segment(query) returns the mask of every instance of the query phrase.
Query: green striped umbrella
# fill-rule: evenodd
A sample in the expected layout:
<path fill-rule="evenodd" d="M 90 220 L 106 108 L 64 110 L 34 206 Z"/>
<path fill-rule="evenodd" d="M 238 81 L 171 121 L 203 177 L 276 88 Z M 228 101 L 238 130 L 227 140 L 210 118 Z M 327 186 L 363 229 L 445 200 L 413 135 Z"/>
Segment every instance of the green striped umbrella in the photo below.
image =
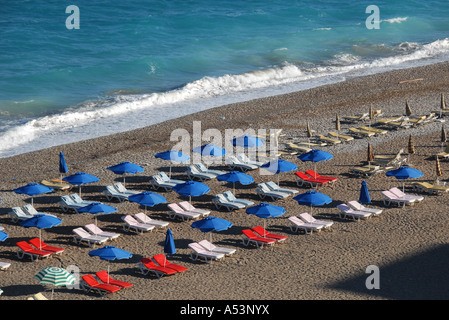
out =
<path fill-rule="evenodd" d="M 62 268 L 56 267 L 49 267 L 42 269 L 39 273 L 34 276 L 37 278 L 41 284 L 52 285 L 58 287 L 74 284 L 76 280 L 75 276 L 66 270 Z M 53 296 L 53 289 L 52 287 L 52 298 Z"/>

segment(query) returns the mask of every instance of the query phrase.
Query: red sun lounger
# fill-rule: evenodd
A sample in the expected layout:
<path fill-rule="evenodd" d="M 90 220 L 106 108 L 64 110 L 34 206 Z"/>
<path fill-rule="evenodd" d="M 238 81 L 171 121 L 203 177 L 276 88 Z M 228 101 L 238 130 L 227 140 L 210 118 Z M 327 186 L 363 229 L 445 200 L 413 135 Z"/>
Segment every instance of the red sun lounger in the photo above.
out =
<path fill-rule="evenodd" d="M 133 286 L 133 284 L 124 281 L 116 280 L 111 278 L 107 271 L 103 270 L 102 271 L 96 272 L 96 275 L 103 283 L 108 284 L 114 285 L 123 288 L 128 288 Z"/>
<path fill-rule="evenodd" d="M 285 241 L 288 237 L 283 235 L 275 234 L 268 232 L 266 229 L 261 226 L 257 226 L 251 229 L 258 235 L 264 238 L 273 239 L 279 242 Z"/>
<path fill-rule="evenodd" d="M 188 268 L 180 265 L 169 262 L 166 258 L 164 254 L 156 254 L 158 255 L 154 255 L 153 258 L 159 266 L 161 266 L 172 269 L 176 270 L 178 272 L 183 272 L 188 270 Z"/>
<path fill-rule="evenodd" d="M 159 278 L 165 275 L 172 275 L 178 273 L 176 270 L 170 268 L 158 266 L 149 258 L 142 258 L 139 264 L 138 265 L 143 275 L 144 274 L 145 275 L 151 272 L 157 276 Z"/>
<path fill-rule="evenodd" d="M 84 291 L 87 292 L 92 291 L 96 292 L 101 295 L 103 295 L 116 292 L 120 290 L 121 290 L 121 288 L 115 285 L 110 284 L 106 284 L 98 282 L 91 274 L 86 275 L 82 276 L 82 280 L 81 285 Z"/>
<path fill-rule="evenodd" d="M 38 238 L 34 238 L 28 241 L 31 244 L 38 249 L 41 250 L 49 251 L 54 253 L 57 254 L 61 253 L 65 251 L 65 249 L 63 248 L 52 246 L 49 245 L 44 242 Z"/>
<path fill-rule="evenodd" d="M 274 239 L 264 238 L 256 235 L 251 229 L 244 229 L 243 231 L 242 229 L 243 239 L 243 244 L 247 247 L 250 243 L 254 243 L 257 247 L 257 248 L 261 248 L 265 245 L 272 245 L 277 241 Z"/>
<path fill-rule="evenodd" d="M 31 260 L 34 261 L 38 259 L 39 258 L 45 258 L 49 257 L 52 253 L 52 252 L 33 248 L 30 244 L 25 241 L 21 241 L 16 243 L 16 244 L 19 248 L 18 252 L 17 250 L 17 255 L 19 259 L 21 259 L 26 255 L 30 256 Z"/>

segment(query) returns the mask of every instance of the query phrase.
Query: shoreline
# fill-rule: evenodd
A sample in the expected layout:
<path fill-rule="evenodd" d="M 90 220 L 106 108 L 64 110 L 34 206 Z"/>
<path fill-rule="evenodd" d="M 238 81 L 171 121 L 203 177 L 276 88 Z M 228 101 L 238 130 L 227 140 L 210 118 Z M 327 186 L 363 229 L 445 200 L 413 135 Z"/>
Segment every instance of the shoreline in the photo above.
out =
<path fill-rule="evenodd" d="M 228 212 L 214 209 L 211 202 L 213 195 L 229 189 L 229 185 L 214 180 L 206 183 L 212 191 L 192 201 L 196 206 L 212 210 L 212 215 L 230 220 L 234 228 L 213 235 L 214 243 L 235 248 L 238 252 L 233 256 L 210 265 L 190 260 L 188 244 L 210 236 L 191 228 L 190 223 L 169 220 L 165 204 L 147 209 L 147 214 L 156 219 L 167 221 L 174 234 L 178 252 L 168 259 L 186 266 L 190 269 L 183 275 L 158 279 L 140 274 L 136 264 L 142 258 L 162 252 L 165 232 L 154 232 L 139 236 L 122 231 L 120 215 L 143 211 L 136 203 L 108 202 L 102 192 L 105 186 L 123 179 L 105 169 L 121 161 L 131 161 L 144 167 L 144 174 L 126 177 L 127 187 L 137 190 L 149 190 L 149 177 L 158 171 L 168 171 L 167 163 L 154 158 L 154 153 L 166 150 L 176 143 L 168 140 L 173 129 L 183 128 L 192 133 L 192 121 L 201 121 L 201 129 L 254 128 L 282 128 L 284 135 L 280 142 L 308 140 L 305 133 L 307 119 L 315 132 L 324 134 L 334 129 L 333 121 L 337 112 L 342 116 L 366 113 L 371 102 L 375 109 L 381 109 L 385 117 L 404 113 L 407 98 L 415 114 L 426 114 L 439 109 L 441 92 L 448 96 L 449 61 L 436 64 L 366 76 L 302 91 L 217 107 L 143 128 L 0 159 L 1 203 L 0 224 L 11 237 L 1 244 L 0 261 L 10 262 L 11 266 L 1 277 L 0 287 L 3 291 L 2 300 L 22 300 L 37 292 L 50 292 L 31 277 L 43 268 L 55 264 L 59 266 L 78 265 L 82 273 L 94 273 L 107 267 L 107 263 L 88 256 L 89 247 L 72 243 L 71 229 L 93 222 L 92 215 L 63 213 L 57 204 L 61 192 L 34 197 L 35 207 L 64 219 L 62 225 L 42 231 L 44 241 L 67 249 L 59 258 L 33 262 L 17 260 L 15 242 L 38 235 L 38 230 L 24 228 L 12 222 L 8 215 L 10 207 L 27 204 L 29 197 L 15 194 L 12 190 L 25 184 L 58 177 L 58 153 L 64 151 L 70 174 L 81 171 L 98 176 L 101 180 L 97 184 L 83 186 L 83 198 L 99 201 L 117 207 L 118 213 L 98 216 L 98 223 L 102 229 L 123 234 L 114 245 L 134 253 L 131 261 L 115 261 L 109 264 L 114 278 L 133 283 L 134 287 L 103 298 L 77 290 L 55 289 L 55 299 L 72 300 L 104 299 L 109 300 L 316 300 L 355 300 L 448 299 L 447 290 L 441 286 L 446 278 L 444 261 L 449 237 L 445 229 L 449 221 L 440 202 L 448 196 L 427 196 L 423 203 L 403 209 L 383 206 L 379 191 L 402 183 L 378 174 L 367 181 L 372 192 L 373 206 L 384 209 L 382 215 L 367 221 L 351 222 L 339 219 L 335 205 L 358 197 L 361 179 L 349 176 L 347 171 L 365 160 L 367 141 L 372 142 L 376 154 L 393 154 L 401 148 L 407 149 L 408 135 L 413 133 L 417 153 L 411 156 L 410 163 L 424 172 L 424 181 L 434 180 L 434 162 L 428 159 L 442 148 L 439 138 L 442 123 L 437 122 L 414 129 L 394 131 L 384 136 L 367 139 L 357 139 L 341 146 L 322 148 L 334 154 L 334 160 L 319 164 L 320 173 L 340 177 L 335 187 L 319 189 L 334 200 L 333 204 L 314 210 L 317 217 L 334 221 L 333 231 L 309 235 L 295 234 L 290 231 L 287 217 L 308 210 L 290 198 L 280 201 L 267 201 L 286 208 L 287 214 L 278 219 L 266 221 L 268 230 L 289 236 L 287 242 L 271 248 L 255 249 L 243 246 L 240 235 L 242 229 L 265 223 L 259 218 L 247 215 L 243 210 Z M 364 287 L 365 269 L 369 265 L 380 265 L 383 288 L 376 293 Z M 236 196 L 260 202 L 253 185 L 236 188 Z M 287 173 L 280 176 L 281 185 L 303 192 L 309 189 L 296 186 L 293 175 Z M 185 200 L 174 193 L 159 192 L 171 203 Z M 184 165 L 175 165 L 173 175 L 185 180 Z M 276 178 L 251 171 L 256 183 Z M 431 258 L 432 272 L 441 278 L 418 273 L 428 264 Z M 286 156 L 285 160 L 294 161 L 300 171 L 308 167 L 293 156 Z M 348 128 L 349 124 L 342 124 L 342 133 Z M 398 82 L 422 78 L 422 81 Z M 445 182 L 447 174 L 440 178 Z"/>

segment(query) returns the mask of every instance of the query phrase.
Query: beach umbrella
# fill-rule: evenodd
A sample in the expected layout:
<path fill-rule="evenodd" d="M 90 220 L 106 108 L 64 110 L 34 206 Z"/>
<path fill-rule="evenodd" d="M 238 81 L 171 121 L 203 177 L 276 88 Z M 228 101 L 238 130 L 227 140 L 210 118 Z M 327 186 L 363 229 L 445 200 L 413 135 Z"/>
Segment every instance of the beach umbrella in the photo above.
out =
<path fill-rule="evenodd" d="M 341 130 L 341 126 L 340 119 L 338 114 L 336 114 L 336 118 L 335 123 L 337 132 Z"/>
<path fill-rule="evenodd" d="M 445 100 L 444 93 L 441 93 L 441 103 L 440 108 L 442 109 L 446 109 L 446 105 Z"/>
<path fill-rule="evenodd" d="M 439 177 L 443 175 L 443 173 L 440 163 L 439 158 L 438 156 L 434 157 L 436 158 L 436 170 L 437 180 L 439 183 Z"/>
<path fill-rule="evenodd" d="M 52 285 L 52 292 L 51 299 L 53 299 L 54 287 L 60 287 L 74 284 L 76 280 L 75 276 L 66 270 L 62 268 L 56 267 L 48 267 L 43 269 L 34 276 L 41 284 L 48 285 Z"/>
<path fill-rule="evenodd" d="M 220 147 L 213 144 L 206 144 L 199 147 L 193 148 L 193 151 L 197 153 L 199 153 L 203 156 L 207 156 L 220 157 L 224 156 L 226 154 L 226 150 L 225 149 Z"/>
<path fill-rule="evenodd" d="M 114 260 L 130 259 L 133 255 L 131 253 L 125 250 L 109 245 L 107 245 L 103 247 L 98 249 L 93 250 L 88 253 L 90 257 L 98 257 L 102 260 L 108 260 L 108 262 Z M 109 276 L 109 262 L 108 264 L 108 278 Z"/>
<path fill-rule="evenodd" d="M 62 181 L 62 174 L 66 173 L 68 172 L 68 168 L 66 162 L 65 157 L 63 152 L 60 152 L 59 155 L 59 171 L 61 175 L 60 176 Z"/>
<path fill-rule="evenodd" d="M 328 196 L 313 190 L 294 196 L 293 199 L 296 200 L 299 204 L 306 205 L 310 206 L 311 210 L 311 215 L 312 213 L 312 207 L 315 206 L 321 206 L 325 204 L 328 204 L 332 202 L 332 199 Z"/>
<path fill-rule="evenodd" d="M 201 182 L 193 181 L 187 181 L 184 183 L 178 184 L 173 187 L 172 189 L 180 195 L 189 197 L 189 202 L 191 202 L 191 197 L 194 196 L 192 197 L 200 196 L 209 192 L 210 190 L 208 186 Z"/>
<path fill-rule="evenodd" d="M 366 181 L 364 179 L 361 184 L 361 188 L 359 198 L 359 202 L 363 204 L 367 204 L 371 203 L 371 199 L 369 193 Z"/>
<path fill-rule="evenodd" d="M 408 159 L 410 155 L 411 154 L 415 154 L 415 149 L 412 136 L 410 133 L 408 144 Z"/>
<path fill-rule="evenodd" d="M 232 182 L 233 184 L 233 191 L 235 194 L 235 183 L 239 183 L 243 185 L 247 185 L 253 183 L 254 181 L 253 177 L 245 173 L 238 171 L 230 171 L 230 172 L 216 176 L 218 181 L 223 181 Z"/>
<path fill-rule="evenodd" d="M 155 157 L 161 159 L 170 161 L 169 174 L 170 179 L 171 177 L 171 166 L 172 162 L 185 162 L 191 159 L 190 158 L 190 157 L 180 151 L 174 150 L 167 150 L 169 151 L 162 152 L 155 154 Z"/>
<path fill-rule="evenodd" d="M 22 221 L 18 224 L 26 228 L 34 227 L 39 229 L 39 239 L 42 239 L 41 234 L 41 229 L 44 229 L 51 228 L 58 225 L 62 223 L 62 220 L 54 216 L 50 215 L 41 214 L 37 214 L 32 217 Z"/>
<path fill-rule="evenodd" d="M 310 123 L 311 122 L 307 121 L 307 132 L 306 130 L 307 134 L 307 137 L 310 138 L 314 135 L 313 134 L 311 128 Z"/>
<path fill-rule="evenodd" d="M 372 147 L 370 143 L 368 143 L 367 155 L 367 159 L 368 163 L 372 162 L 374 159 L 374 155 Z"/>
<path fill-rule="evenodd" d="M 119 162 L 121 163 L 108 167 L 107 169 L 119 175 L 123 175 L 123 182 L 125 183 L 125 176 L 124 176 L 126 173 L 130 174 L 134 174 L 143 172 L 144 171 L 142 167 L 136 164 L 126 161 L 122 162 Z"/>
<path fill-rule="evenodd" d="M 398 179 L 402 180 L 418 178 L 423 176 L 422 172 L 414 168 L 405 166 L 402 166 L 402 167 L 392 170 L 386 172 L 386 176 L 392 176 Z M 405 188 L 405 184 L 403 181 L 403 191 Z"/>
<path fill-rule="evenodd" d="M 264 164 L 260 167 L 265 169 L 274 174 L 278 174 L 278 184 L 279 182 L 279 174 L 283 172 L 288 172 L 292 171 L 297 170 L 297 165 L 294 163 L 281 159 L 275 159 Z"/>
<path fill-rule="evenodd" d="M 79 209 L 77 211 L 81 213 L 86 212 L 93 214 L 95 214 L 95 224 L 97 224 L 96 215 L 96 214 L 100 213 L 107 214 L 114 212 L 117 212 L 117 209 L 111 206 L 99 202 L 95 202 Z"/>
<path fill-rule="evenodd" d="M 445 129 L 444 124 L 442 125 L 441 134 L 441 142 L 443 143 L 447 142 L 447 133 Z"/>
<path fill-rule="evenodd" d="M 218 232 L 226 230 L 232 227 L 232 223 L 224 219 L 212 216 L 210 216 L 200 220 L 196 221 L 191 224 L 191 227 L 194 228 L 199 229 L 200 231 L 205 233 L 210 232 Z M 211 241 L 212 243 L 212 234 L 210 234 Z"/>
<path fill-rule="evenodd" d="M 263 140 L 257 137 L 256 137 L 249 135 L 242 135 L 244 136 L 237 137 L 233 139 L 232 140 L 233 145 L 236 146 L 242 146 L 247 148 L 251 148 L 260 146 L 264 144 Z"/>
<path fill-rule="evenodd" d="M 6 240 L 8 238 L 8 234 L 6 232 L 2 231 L 0 231 L 0 241 L 2 241 L 2 242 Z"/>
<path fill-rule="evenodd" d="M 373 121 L 375 117 L 373 106 L 374 105 L 370 104 L 369 113 L 369 117 L 370 121 Z"/>
<path fill-rule="evenodd" d="M 25 194 L 31 196 L 31 204 L 33 204 L 33 196 L 41 194 L 48 193 L 53 191 L 53 188 L 49 187 L 36 183 L 30 183 L 26 185 L 15 189 L 14 188 L 14 192 L 18 194 Z"/>
<path fill-rule="evenodd" d="M 147 206 L 153 207 L 155 205 L 167 202 L 166 198 L 161 195 L 160 194 L 149 191 L 146 191 L 139 193 L 129 196 L 128 199 L 131 202 L 136 202 L 145 207 L 145 212 Z"/>
<path fill-rule="evenodd" d="M 84 172 L 78 172 L 74 174 L 66 177 L 62 179 L 62 180 L 67 182 L 73 185 L 78 185 L 79 187 L 79 193 L 81 197 L 81 186 L 85 184 L 91 183 L 98 182 L 100 179 L 95 176 L 92 175 Z"/>
<path fill-rule="evenodd" d="M 173 234 L 170 228 L 168 228 L 166 232 L 166 236 L 164 244 L 164 253 L 171 254 L 177 253 L 176 252 L 176 250 L 174 242 Z"/>
<path fill-rule="evenodd" d="M 333 158 L 333 155 L 325 151 L 320 150 L 316 149 L 314 149 L 310 151 L 302 154 L 297 157 L 300 160 L 304 162 L 314 162 L 315 164 L 315 173 L 316 171 L 316 163 L 318 162 L 325 161 L 329 160 Z"/>
<path fill-rule="evenodd" d="M 267 203 L 261 203 L 257 205 L 250 207 L 247 208 L 246 211 L 247 214 L 252 214 L 260 218 L 268 219 L 269 218 L 273 218 L 278 217 L 284 214 L 286 211 L 283 207 L 274 205 Z M 264 230 L 265 228 L 265 220 L 264 221 Z"/>
<path fill-rule="evenodd" d="M 406 115 L 408 116 L 412 115 L 412 112 L 407 98 L 406 103 Z"/>

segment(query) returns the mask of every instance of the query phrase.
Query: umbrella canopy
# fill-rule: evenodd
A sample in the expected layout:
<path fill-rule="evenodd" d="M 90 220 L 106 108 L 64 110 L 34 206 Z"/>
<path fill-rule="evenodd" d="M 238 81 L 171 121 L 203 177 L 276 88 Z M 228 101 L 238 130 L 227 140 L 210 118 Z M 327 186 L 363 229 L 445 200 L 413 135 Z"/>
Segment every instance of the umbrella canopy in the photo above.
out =
<path fill-rule="evenodd" d="M 243 185 L 247 185 L 253 183 L 254 181 L 253 177 L 249 175 L 239 171 L 230 171 L 230 172 L 223 174 L 217 176 L 217 180 L 219 181 L 223 181 L 232 182 L 233 184 L 234 192 L 235 194 L 235 183 L 239 183 Z"/>
<path fill-rule="evenodd" d="M 51 285 L 55 287 L 59 287 L 63 286 L 72 285 L 76 282 L 75 276 L 66 270 L 62 268 L 54 267 L 48 267 L 43 269 L 34 276 L 41 284 L 47 285 Z M 54 288 L 52 288 L 52 300 L 53 298 L 53 294 Z"/>
<path fill-rule="evenodd" d="M 308 191 L 304 193 L 295 196 L 295 197 L 292 198 L 297 201 L 299 204 L 308 205 L 311 207 L 311 211 L 313 206 L 321 206 L 325 204 L 328 204 L 332 202 L 332 199 L 328 196 L 326 195 L 313 190 L 314 191 Z"/>
<path fill-rule="evenodd" d="M 423 173 L 415 168 L 403 166 L 397 169 L 391 170 L 386 172 L 386 176 L 392 176 L 396 178 L 397 179 L 403 180 L 410 179 L 419 178 L 423 176 Z M 403 185 L 403 191 L 405 187 L 405 186 L 404 182 Z"/>
<path fill-rule="evenodd" d="M 183 196 L 193 197 L 200 196 L 209 192 L 210 190 L 208 186 L 203 183 L 195 181 L 187 181 L 184 183 L 178 184 L 173 187 L 172 190 Z"/>
<path fill-rule="evenodd" d="M 30 227 L 35 227 L 39 229 L 52 228 L 50 227 L 56 226 L 62 223 L 62 220 L 54 216 L 42 214 L 37 214 L 30 218 L 22 221 L 21 220 L 20 225 L 27 228 Z"/>
<path fill-rule="evenodd" d="M 90 251 L 88 256 L 94 257 L 96 256 L 103 260 L 115 260 L 128 259 L 132 257 L 131 253 L 125 250 L 109 245 L 104 246 L 104 247 Z"/>
<path fill-rule="evenodd" d="M 28 195 L 32 197 L 32 204 L 33 202 L 33 196 L 41 194 L 48 193 L 53 191 L 53 188 L 49 187 L 36 183 L 30 183 L 26 185 L 15 189 L 14 188 L 14 192 L 18 194 L 24 194 Z"/>
<path fill-rule="evenodd" d="M 283 207 L 274 205 L 267 203 L 261 203 L 257 205 L 247 208 L 246 211 L 247 214 L 253 214 L 257 216 L 258 217 L 264 218 L 268 218 L 277 217 L 283 215 L 286 211 Z"/>
<path fill-rule="evenodd" d="M 371 201 L 368 189 L 367 184 L 365 180 L 363 180 L 361 184 L 361 188 L 359 198 L 359 202 L 363 204 L 367 204 L 371 203 Z"/>
<path fill-rule="evenodd" d="M 164 244 L 164 252 L 168 254 L 172 254 L 176 253 L 176 249 L 175 247 L 173 234 L 170 228 L 168 228 L 166 232 L 166 236 Z"/>
<path fill-rule="evenodd" d="M 224 219 L 216 217 L 210 216 L 200 220 L 196 221 L 191 224 L 191 227 L 196 228 L 203 232 L 220 231 L 222 231 L 228 229 L 232 226 L 232 223 Z"/>
<path fill-rule="evenodd" d="M 302 154 L 297 157 L 300 160 L 304 162 L 308 161 L 313 162 L 318 162 L 325 161 L 329 160 L 333 158 L 333 155 L 325 151 L 320 150 L 316 149 L 314 149 L 310 151 Z"/>
<path fill-rule="evenodd" d="M 60 152 L 59 155 L 59 171 L 61 174 L 61 180 L 62 178 L 62 174 L 66 173 L 68 172 L 68 168 L 66 162 L 65 157 L 63 152 Z"/>
<path fill-rule="evenodd" d="M 108 167 L 107 169 L 119 175 L 125 175 L 126 173 L 133 174 L 140 173 L 144 171 L 142 167 L 136 164 L 126 161 L 122 162 L 119 162 L 121 163 Z M 125 181 L 125 176 L 124 178 L 124 183 Z"/>
<path fill-rule="evenodd" d="M 169 151 L 162 152 L 155 154 L 155 157 L 158 158 L 165 160 L 168 160 L 172 162 L 185 162 L 191 159 L 190 158 L 190 157 L 180 151 L 174 150 L 167 150 Z M 171 164 L 170 162 L 169 176 L 171 179 Z"/>
<path fill-rule="evenodd" d="M 251 148 L 260 146 L 264 144 L 263 140 L 257 137 L 256 137 L 249 135 L 242 135 L 244 136 L 237 137 L 232 140 L 233 145 L 236 146 L 242 146 L 247 148 Z"/>
<path fill-rule="evenodd" d="M 159 194 L 149 191 L 145 191 L 140 193 L 129 196 L 128 199 L 131 202 L 135 202 L 140 204 L 141 205 L 145 206 L 145 211 L 147 206 L 153 207 L 155 205 L 167 202 L 166 198 Z"/>
<path fill-rule="evenodd" d="M 0 241 L 2 241 L 2 242 L 6 240 L 8 238 L 8 234 L 3 231 L 0 231 Z"/>
<path fill-rule="evenodd" d="M 289 172 L 295 170 L 297 170 L 297 165 L 291 162 L 281 159 L 276 159 L 263 164 L 261 167 L 273 173 L 278 174 L 282 172 Z"/>
<path fill-rule="evenodd" d="M 81 213 L 86 212 L 93 214 L 96 214 L 101 213 L 108 214 L 113 212 L 117 212 L 117 209 L 111 206 L 102 203 L 96 202 L 95 202 L 79 209 L 77 211 Z M 96 216 L 95 218 L 95 224 L 96 222 Z"/>
<path fill-rule="evenodd" d="M 74 174 L 63 178 L 62 180 L 67 182 L 73 185 L 78 185 L 79 187 L 79 192 L 81 196 L 81 186 L 85 184 L 91 183 L 98 182 L 100 179 L 95 176 L 89 174 L 84 172 L 78 172 Z"/>
<path fill-rule="evenodd" d="M 199 153 L 203 156 L 209 156 L 220 157 L 225 155 L 226 154 L 226 150 L 213 144 L 206 144 L 199 147 L 194 148 L 193 151 Z"/>

